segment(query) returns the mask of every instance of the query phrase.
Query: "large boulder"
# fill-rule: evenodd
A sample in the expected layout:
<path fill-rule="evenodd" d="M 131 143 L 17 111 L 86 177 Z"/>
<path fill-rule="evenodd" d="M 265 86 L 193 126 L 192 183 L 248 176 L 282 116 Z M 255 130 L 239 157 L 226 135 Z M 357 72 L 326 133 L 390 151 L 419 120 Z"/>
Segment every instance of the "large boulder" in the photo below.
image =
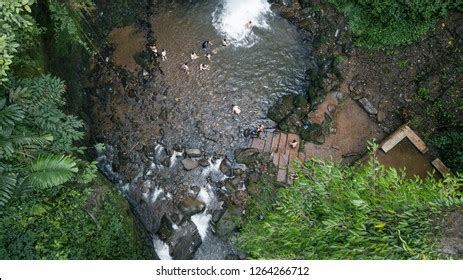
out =
<path fill-rule="evenodd" d="M 170 254 L 174 260 L 188 260 L 193 258 L 195 253 L 201 244 L 202 242 L 201 237 L 194 223 L 189 220 L 187 220 L 171 234 L 166 241 L 170 248 Z"/>
<path fill-rule="evenodd" d="M 186 216 L 191 216 L 201 212 L 205 210 L 205 206 L 204 202 L 201 201 L 194 197 L 190 196 L 186 196 L 179 204 L 178 209 Z"/>
<path fill-rule="evenodd" d="M 255 148 L 247 148 L 245 149 L 239 149 L 235 150 L 235 158 L 237 162 L 243 163 L 245 164 L 251 161 L 255 158 L 255 156 L 259 154 L 259 150 Z"/>
<path fill-rule="evenodd" d="M 193 148 L 189 148 L 185 150 L 186 155 L 192 158 L 199 157 L 203 156 L 202 155 L 202 153 L 200 149 Z"/>
<path fill-rule="evenodd" d="M 193 159 L 183 159 L 181 162 L 185 170 L 189 171 L 197 168 L 199 165 L 198 161 L 197 161 Z"/>
<path fill-rule="evenodd" d="M 220 171 L 227 176 L 232 176 L 232 165 L 230 161 L 226 158 L 221 162 L 220 167 Z"/>

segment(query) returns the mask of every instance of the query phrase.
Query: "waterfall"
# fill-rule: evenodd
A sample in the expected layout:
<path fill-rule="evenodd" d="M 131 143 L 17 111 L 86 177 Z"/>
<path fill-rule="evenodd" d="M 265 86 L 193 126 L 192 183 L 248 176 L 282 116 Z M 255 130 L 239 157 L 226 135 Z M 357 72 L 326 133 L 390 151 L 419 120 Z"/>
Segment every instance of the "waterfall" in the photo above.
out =
<path fill-rule="evenodd" d="M 232 45 L 240 47 L 252 47 L 259 39 L 255 32 L 256 29 L 270 29 L 267 20 L 268 16 L 271 14 L 270 5 L 266 0 L 221 0 L 221 2 L 213 13 L 213 25 L 218 32 L 229 41 Z M 252 28 L 247 24 L 250 22 L 252 23 Z"/>

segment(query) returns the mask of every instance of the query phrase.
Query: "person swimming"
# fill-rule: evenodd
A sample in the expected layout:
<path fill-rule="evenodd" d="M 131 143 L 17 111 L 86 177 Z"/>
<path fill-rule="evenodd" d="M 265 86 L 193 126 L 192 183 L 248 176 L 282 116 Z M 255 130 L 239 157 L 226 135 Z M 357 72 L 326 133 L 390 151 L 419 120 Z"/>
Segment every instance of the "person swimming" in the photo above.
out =
<path fill-rule="evenodd" d="M 147 47 L 150 49 L 150 50 L 154 55 L 156 58 L 158 55 L 158 50 L 155 44 L 152 45 Z"/>
<path fill-rule="evenodd" d="M 212 47 L 213 43 L 211 41 L 207 40 L 202 43 L 202 47 L 204 50 L 208 50 L 211 45 Z"/>
<path fill-rule="evenodd" d="M 182 70 L 187 74 L 189 74 L 189 67 L 187 62 L 185 62 L 181 67 Z"/>
<path fill-rule="evenodd" d="M 161 57 L 163 61 L 166 61 L 167 59 L 167 53 L 166 49 L 162 49 L 161 53 Z"/>
<path fill-rule="evenodd" d="M 199 58 L 199 56 L 194 52 L 193 51 L 190 55 L 191 60 L 195 60 Z"/>
<path fill-rule="evenodd" d="M 253 22 L 252 21 L 248 21 L 250 22 L 246 23 L 246 28 L 250 29 L 251 30 L 254 26 Z"/>
<path fill-rule="evenodd" d="M 204 56 L 209 60 L 211 60 L 211 55 L 212 54 L 208 53 Z"/>
<path fill-rule="evenodd" d="M 233 105 L 232 110 L 233 113 L 239 115 L 241 112 L 241 110 L 239 106 L 235 105 Z"/>
<path fill-rule="evenodd" d="M 226 38 L 225 37 L 222 41 L 222 45 L 223 47 L 227 47 L 229 44 Z"/>
<path fill-rule="evenodd" d="M 199 65 L 201 71 L 205 70 L 209 70 L 209 65 L 201 63 L 200 66 Z"/>

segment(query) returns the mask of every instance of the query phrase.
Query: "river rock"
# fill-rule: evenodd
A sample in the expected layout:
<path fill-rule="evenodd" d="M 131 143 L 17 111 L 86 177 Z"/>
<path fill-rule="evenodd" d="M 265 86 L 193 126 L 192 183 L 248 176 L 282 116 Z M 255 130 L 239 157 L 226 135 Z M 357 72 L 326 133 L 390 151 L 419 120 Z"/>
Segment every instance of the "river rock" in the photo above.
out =
<path fill-rule="evenodd" d="M 199 165 L 203 167 L 208 167 L 210 164 L 209 160 L 203 158 L 203 159 L 198 160 Z"/>
<path fill-rule="evenodd" d="M 190 148 L 185 150 L 186 155 L 193 158 L 197 157 L 201 157 L 202 155 L 202 153 L 200 149 L 192 148 Z"/>
<path fill-rule="evenodd" d="M 179 210 L 186 216 L 191 216 L 199 213 L 205 210 L 205 206 L 204 202 L 201 201 L 194 197 L 190 196 L 186 196 L 179 204 Z"/>
<path fill-rule="evenodd" d="M 259 150 L 255 148 L 248 148 L 244 149 L 239 149 L 235 150 L 235 157 L 238 162 L 247 164 L 246 163 L 254 160 L 254 158 L 259 152 Z"/>
<path fill-rule="evenodd" d="M 197 229 L 194 223 L 188 220 L 186 220 L 177 230 L 173 231 L 173 233 L 167 240 L 167 242 L 170 246 L 170 254 L 174 260 L 188 260 L 193 258 L 195 253 L 201 244 L 202 242 L 201 238 Z"/>
<path fill-rule="evenodd" d="M 377 115 L 377 120 L 380 124 L 381 123 L 385 120 L 386 116 L 384 112 L 383 111 L 379 111 Z"/>
<path fill-rule="evenodd" d="M 220 167 L 220 171 L 227 176 L 232 176 L 232 170 L 231 163 L 226 157 L 221 163 Z"/>
<path fill-rule="evenodd" d="M 223 215 L 220 219 L 215 225 L 214 229 L 216 234 L 220 237 L 225 238 L 229 237 L 231 233 L 233 233 L 241 221 L 241 216 L 238 207 L 228 207 Z"/>
<path fill-rule="evenodd" d="M 201 189 L 199 186 L 192 185 L 194 186 L 190 186 L 190 191 L 195 198 L 199 193 Z"/>
<path fill-rule="evenodd" d="M 369 100 L 365 98 L 362 98 L 358 100 L 358 101 L 365 111 L 370 114 L 375 115 L 378 113 L 377 109 L 375 108 Z"/>
<path fill-rule="evenodd" d="M 197 161 L 193 159 L 183 159 L 181 162 L 185 170 L 189 171 L 197 168 L 199 165 L 198 161 Z"/>

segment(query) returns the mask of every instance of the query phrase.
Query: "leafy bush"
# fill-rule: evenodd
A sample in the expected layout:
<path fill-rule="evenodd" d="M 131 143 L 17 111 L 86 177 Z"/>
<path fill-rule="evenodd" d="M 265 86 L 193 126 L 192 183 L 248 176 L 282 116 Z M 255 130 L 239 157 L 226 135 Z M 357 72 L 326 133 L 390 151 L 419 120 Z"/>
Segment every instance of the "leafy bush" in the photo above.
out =
<path fill-rule="evenodd" d="M 125 201 L 104 179 L 100 177 L 94 184 L 99 187 L 81 189 L 75 188 L 60 187 L 51 192 L 44 190 L 35 191 L 30 195 L 11 205 L 6 209 L 7 215 L 0 217 L 0 259 L 131 259 L 150 258 L 149 252 L 142 242 L 132 217 L 128 214 L 129 210 Z"/>
<path fill-rule="evenodd" d="M 440 182 L 430 178 L 425 180 L 409 180 L 395 170 L 383 167 L 373 158 L 365 165 L 355 168 L 319 160 L 311 160 L 299 167 L 299 179 L 290 187 L 275 189 L 275 195 L 254 196 L 248 205 L 248 212 L 238 240 L 238 246 L 249 254 L 250 258 L 263 259 L 418 259 L 441 258 L 436 249 L 436 235 L 440 229 L 433 221 L 433 216 L 440 215 L 445 208 L 463 204 L 463 199 L 457 196 L 457 189 L 463 182 L 463 177 L 449 177 Z M 267 184 L 263 189 L 269 189 Z"/>
<path fill-rule="evenodd" d="M 383 1 L 369 0 L 329 0 L 329 2 L 335 5 L 347 18 L 349 22 L 349 26 L 354 34 L 358 36 L 357 43 L 359 46 L 376 49 L 386 49 L 395 47 L 400 45 L 412 43 L 418 39 L 433 26 L 438 18 L 443 16 L 451 9 L 463 9 L 463 5 L 461 1 L 447 0 L 434 1 L 430 0 L 416 0 L 412 1 L 402 0 L 387 0 Z"/>
<path fill-rule="evenodd" d="M 31 9 L 31 5 L 36 1 L 32 0 L 2 0 L 0 3 L 0 26 L 2 31 L 0 35 L 0 83 L 7 81 L 7 72 L 13 62 L 14 55 L 18 52 L 20 48 L 26 48 L 25 43 L 29 40 L 35 37 L 33 34 L 38 34 L 39 30 L 35 24 L 35 22 L 30 15 Z"/>
<path fill-rule="evenodd" d="M 463 172 L 463 132 L 450 131 L 440 134 L 436 135 L 431 138 L 431 144 L 436 147 L 440 155 L 448 166 L 453 170 L 457 172 Z"/>

